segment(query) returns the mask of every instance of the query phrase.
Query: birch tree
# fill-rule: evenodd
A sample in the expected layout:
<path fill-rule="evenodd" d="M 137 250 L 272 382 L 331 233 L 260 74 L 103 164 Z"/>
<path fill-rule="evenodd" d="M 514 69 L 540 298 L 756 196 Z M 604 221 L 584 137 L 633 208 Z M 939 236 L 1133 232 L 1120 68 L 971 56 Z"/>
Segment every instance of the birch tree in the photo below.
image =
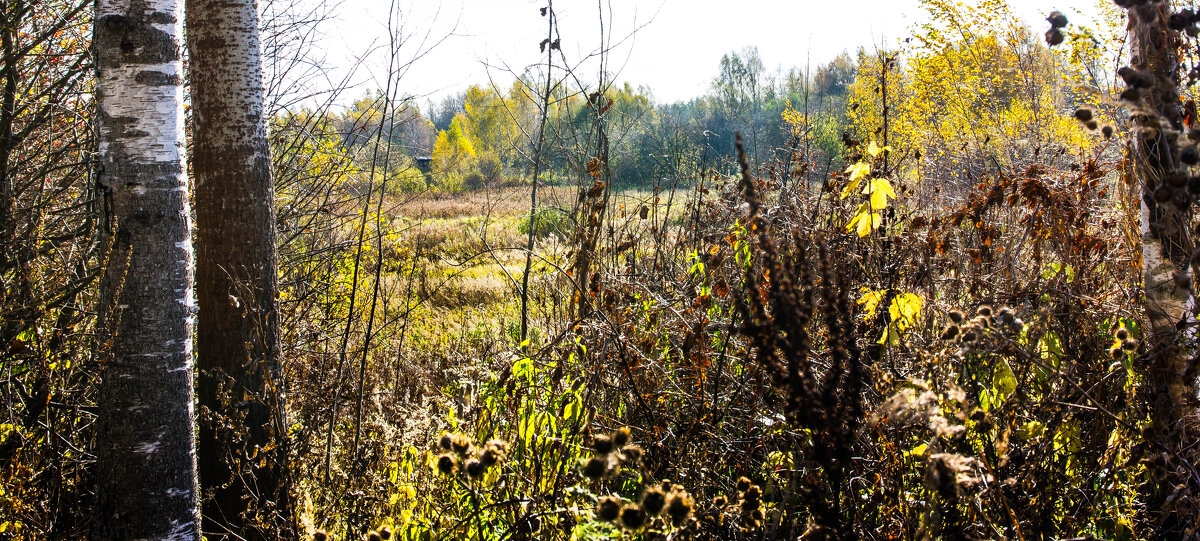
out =
<path fill-rule="evenodd" d="M 289 497 L 285 477 L 286 451 L 278 379 L 278 342 L 277 275 L 274 195 L 264 117 L 263 84 L 258 15 L 253 0 L 187 0 L 187 15 L 193 121 L 193 172 L 196 189 L 197 223 L 197 286 L 199 293 L 198 361 L 201 414 L 199 447 L 201 481 L 204 488 L 204 532 L 211 538 L 234 534 L 236 539 L 263 539 L 288 530 Z"/>
<path fill-rule="evenodd" d="M 192 347 L 194 308 L 192 293 L 193 265 L 188 196 L 183 154 L 182 76 L 181 47 L 182 17 L 177 0 L 96 0 L 93 42 L 97 70 L 96 91 L 99 172 L 98 181 L 105 198 L 109 246 L 100 294 L 101 376 L 96 444 L 97 478 L 95 539 L 199 539 L 199 494 L 196 471 Z"/>

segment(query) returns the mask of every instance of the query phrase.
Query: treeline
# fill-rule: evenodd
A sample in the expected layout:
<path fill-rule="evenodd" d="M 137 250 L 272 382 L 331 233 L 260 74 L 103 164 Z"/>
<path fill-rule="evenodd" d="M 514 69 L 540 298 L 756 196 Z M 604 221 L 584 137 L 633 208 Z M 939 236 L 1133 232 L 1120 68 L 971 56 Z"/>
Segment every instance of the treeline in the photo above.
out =
<path fill-rule="evenodd" d="M 546 139 L 554 142 L 543 156 L 542 182 L 553 184 L 586 175 L 586 160 L 572 152 L 573 143 L 588 133 L 596 113 L 603 113 L 610 142 L 610 166 L 619 186 L 642 186 L 694 178 L 710 168 L 731 173 L 734 132 L 745 133 L 751 158 L 756 164 L 781 156 L 794 136 L 785 112 L 811 119 L 810 140 L 828 163 L 840 162 L 843 152 L 842 135 L 847 126 L 847 97 L 859 66 L 867 63 L 868 52 L 859 50 L 857 61 L 847 52 L 818 67 L 770 73 L 754 47 L 724 54 L 708 94 L 686 101 L 668 104 L 656 103 L 651 89 L 626 83 L 610 85 L 601 91 L 558 86 L 551 92 Z M 534 77 L 524 75 L 507 88 L 478 84 L 423 107 L 414 99 L 402 99 L 393 104 L 379 91 L 364 95 L 340 112 L 328 112 L 315 119 L 311 110 L 290 113 L 276 121 L 278 127 L 288 123 L 312 125 L 340 150 L 355 156 L 361 166 L 372 158 L 365 151 L 381 139 L 392 148 L 394 161 L 387 174 L 400 190 L 436 189 L 446 191 L 528 183 L 532 170 L 530 126 L 536 125 L 541 100 Z"/>

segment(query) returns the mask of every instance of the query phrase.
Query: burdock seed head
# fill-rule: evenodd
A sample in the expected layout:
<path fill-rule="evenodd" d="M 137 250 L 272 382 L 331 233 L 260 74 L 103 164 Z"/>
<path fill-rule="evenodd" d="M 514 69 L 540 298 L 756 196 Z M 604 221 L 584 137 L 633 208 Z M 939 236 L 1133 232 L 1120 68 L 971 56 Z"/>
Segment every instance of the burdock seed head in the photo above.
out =
<path fill-rule="evenodd" d="M 957 325 L 953 324 L 950 324 L 946 326 L 941 335 L 942 340 L 952 340 L 958 336 L 961 332 L 961 328 Z"/>
<path fill-rule="evenodd" d="M 1060 28 L 1065 27 L 1068 23 L 1067 17 L 1060 11 L 1055 10 L 1051 12 L 1047 19 L 1047 21 L 1051 23 L 1052 28 Z"/>
<path fill-rule="evenodd" d="M 606 456 L 594 456 L 586 463 L 583 469 L 584 475 L 590 479 L 596 480 L 605 476 L 609 469 L 609 464 Z"/>
<path fill-rule="evenodd" d="M 472 478 L 477 479 L 481 477 L 487 468 L 480 460 L 474 458 L 466 460 L 465 464 L 465 472 Z"/>
<path fill-rule="evenodd" d="M 629 530 L 637 530 L 643 526 L 647 517 L 646 512 L 636 504 L 630 503 L 621 508 L 620 515 L 620 519 L 622 526 Z"/>
<path fill-rule="evenodd" d="M 643 449 L 637 445 L 628 445 L 621 450 L 622 455 L 626 461 L 634 463 L 639 462 L 644 453 Z"/>
<path fill-rule="evenodd" d="M 1075 118 L 1082 122 L 1087 122 L 1093 119 L 1093 111 L 1089 108 L 1083 107 L 1076 110 L 1074 114 Z"/>
<path fill-rule="evenodd" d="M 1116 330 L 1115 336 L 1117 340 L 1124 340 L 1129 338 L 1129 333 L 1126 327 L 1122 327 Z"/>
<path fill-rule="evenodd" d="M 1051 46 L 1056 46 L 1060 44 L 1064 41 L 1064 37 L 1061 31 L 1057 28 L 1052 28 L 1046 32 L 1045 37 L 1047 43 Z"/>
<path fill-rule="evenodd" d="M 642 508 L 651 516 L 657 516 L 662 510 L 666 501 L 666 493 L 657 487 L 649 487 L 643 494 L 641 501 Z"/>
<path fill-rule="evenodd" d="M 593 448 L 597 454 L 604 455 L 611 453 L 614 449 L 614 442 L 612 437 L 608 435 L 595 435 L 593 439 Z"/>
<path fill-rule="evenodd" d="M 692 498 L 688 493 L 681 491 L 674 491 L 668 496 L 666 509 L 667 513 L 677 525 L 689 517 L 693 511 L 694 505 Z"/>
<path fill-rule="evenodd" d="M 445 431 L 440 437 L 438 443 L 439 447 L 444 450 L 448 451 L 452 449 L 453 442 L 453 438 L 451 434 Z"/>
<path fill-rule="evenodd" d="M 456 457 L 450 454 L 443 454 L 438 457 L 437 464 L 438 470 L 442 473 L 448 475 L 454 474 L 458 467 L 458 462 Z"/>
<path fill-rule="evenodd" d="M 460 455 L 464 455 L 471 449 L 472 445 L 470 438 L 461 433 L 457 433 L 451 436 L 451 446 L 455 452 Z"/>
<path fill-rule="evenodd" d="M 628 426 L 623 426 L 614 431 L 612 435 L 612 442 L 619 448 L 626 446 L 631 440 L 631 431 Z"/>
<path fill-rule="evenodd" d="M 596 511 L 596 515 L 599 520 L 606 522 L 610 522 L 618 518 L 621 510 L 621 502 L 618 497 L 610 495 L 600 499 L 597 505 Z"/>
<path fill-rule="evenodd" d="M 985 317 L 991 317 L 993 314 L 993 308 L 989 305 L 981 305 L 977 310 L 979 315 Z"/>
<path fill-rule="evenodd" d="M 954 310 L 949 313 L 949 317 L 952 322 L 958 324 L 962 323 L 966 319 L 966 314 L 959 310 Z"/>
<path fill-rule="evenodd" d="M 327 541 L 328 537 L 327 533 L 323 530 L 319 529 L 313 532 L 313 541 Z"/>

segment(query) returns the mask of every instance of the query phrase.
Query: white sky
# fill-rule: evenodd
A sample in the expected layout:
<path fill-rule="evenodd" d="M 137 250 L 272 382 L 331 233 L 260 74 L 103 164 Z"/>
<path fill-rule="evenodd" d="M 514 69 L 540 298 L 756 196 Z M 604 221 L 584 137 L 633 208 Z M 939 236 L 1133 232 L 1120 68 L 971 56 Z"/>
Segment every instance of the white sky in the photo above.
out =
<path fill-rule="evenodd" d="M 599 7 L 604 6 L 606 31 L 618 45 L 610 56 L 610 71 L 619 71 L 617 80 L 650 87 L 658 103 L 690 99 L 706 91 L 724 53 L 756 45 L 768 71 L 822 64 L 842 51 L 879 45 L 895 46 L 911 26 L 927 19 L 917 0 L 556 0 L 563 50 L 573 62 L 596 50 L 600 44 Z M 394 0 L 401 10 L 402 34 L 408 36 L 399 56 L 411 59 L 422 48 L 429 52 L 415 61 L 401 81 L 402 92 L 435 100 L 471 85 L 487 81 L 489 70 L 499 86 L 506 87 L 512 79 L 503 66 L 519 71 L 544 59 L 537 47 L 546 34 L 546 19 L 538 14 L 546 0 Z M 365 69 L 357 79 L 360 86 L 349 94 L 360 97 L 366 88 L 382 87 L 387 64 L 387 15 L 391 0 L 341 0 L 336 20 L 326 27 L 321 45 L 330 66 L 346 66 L 376 45 L 385 46 L 366 56 Z M 1086 23 L 1074 10 L 1092 14 L 1098 0 L 1008 0 L 1016 13 L 1040 35 L 1048 26 L 1043 17 L 1054 8 L 1064 11 L 1073 22 Z M 580 71 L 594 81 L 596 68 L 591 64 Z"/>

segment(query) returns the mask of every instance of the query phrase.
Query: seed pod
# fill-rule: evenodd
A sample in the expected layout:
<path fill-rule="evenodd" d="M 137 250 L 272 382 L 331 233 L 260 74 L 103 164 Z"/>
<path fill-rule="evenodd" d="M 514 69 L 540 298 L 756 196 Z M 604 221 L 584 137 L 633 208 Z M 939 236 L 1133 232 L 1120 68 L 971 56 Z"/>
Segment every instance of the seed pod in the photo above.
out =
<path fill-rule="evenodd" d="M 1075 118 L 1082 122 L 1087 122 L 1093 119 L 1093 113 L 1091 109 L 1084 107 L 1075 110 Z"/>
<path fill-rule="evenodd" d="M 686 492 L 676 491 L 669 496 L 666 509 L 668 514 L 677 525 L 687 519 L 692 513 L 694 505 L 691 497 Z"/>
<path fill-rule="evenodd" d="M 440 472 L 446 475 L 451 475 L 457 470 L 458 464 L 456 457 L 449 454 L 443 454 L 438 457 L 437 463 L 437 467 Z"/>
<path fill-rule="evenodd" d="M 946 326 L 940 336 L 942 340 L 952 340 L 957 337 L 960 333 L 961 329 L 959 326 L 952 324 Z"/>
<path fill-rule="evenodd" d="M 1154 200 L 1158 203 L 1163 204 L 1167 203 L 1172 200 L 1173 195 L 1172 191 L 1168 187 L 1164 186 L 1159 186 L 1154 193 Z"/>
<path fill-rule="evenodd" d="M 1114 134 L 1114 130 L 1113 126 L 1109 125 L 1105 125 L 1101 130 L 1101 132 L 1106 139 L 1110 139 Z"/>
<path fill-rule="evenodd" d="M 598 479 L 604 476 L 609 471 L 609 464 L 607 458 L 608 457 L 594 456 L 585 464 L 583 471 L 584 475 L 590 479 Z"/>
<path fill-rule="evenodd" d="M 1190 145 L 1181 150 L 1180 159 L 1185 165 L 1192 166 L 1200 162 L 1200 153 L 1194 145 Z"/>
<path fill-rule="evenodd" d="M 631 439 L 631 430 L 626 425 L 613 432 L 612 437 L 613 442 L 618 448 L 623 447 L 629 443 Z"/>
<path fill-rule="evenodd" d="M 1115 337 L 1118 340 L 1124 340 L 1129 338 L 1129 332 L 1124 326 L 1116 330 Z"/>
<path fill-rule="evenodd" d="M 593 439 L 593 447 L 598 454 L 605 455 L 611 453 L 614 449 L 614 442 L 612 437 L 608 435 L 596 435 Z"/>
<path fill-rule="evenodd" d="M 629 530 L 637 530 L 643 526 L 647 517 L 645 512 L 636 504 L 631 503 L 624 506 L 620 512 L 620 518 L 622 526 Z"/>
<path fill-rule="evenodd" d="M 643 495 L 641 501 L 642 508 L 651 516 L 655 516 L 661 513 L 666 501 L 666 493 L 657 487 L 651 487 L 646 490 Z"/>
<path fill-rule="evenodd" d="M 1065 27 L 1068 23 L 1067 17 L 1063 13 L 1059 11 L 1055 10 L 1047 17 L 1047 21 L 1050 22 L 1052 28 L 1060 28 Z"/>
<path fill-rule="evenodd" d="M 621 503 L 619 498 L 610 495 L 603 498 L 597 503 L 596 514 L 597 518 L 605 522 L 610 522 L 618 518 L 621 510 Z"/>
<path fill-rule="evenodd" d="M 1047 44 L 1052 47 L 1060 44 L 1064 41 L 1064 37 L 1062 33 L 1058 28 L 1052 28 L 1046 32 L 1045 37 Z"/>
<path fill-rule="evenodd" d="M 949 317 L 951 321 L 957 324 L 961 324 L 966 316 L 964 312 L 958 310 L 954 310 L 949 313 Z"/>
<path fill-rule="evenodd" d="M 464 464 L 466 473 L 472 478 L 477 479 L 481 477 L 487 468 L 480 460 L 472 458 L 467 460 Z"/>
<path fill-rule="evenodd" d="M 982 305 L 977 309 L 977 313 L 981 316 L 990 318 L 993 314 L 993 308 L 989 305 Z"/>
<path fill-rule="evenodd" d="M 740 492 L 744 492 L 748 490 L 752 484 L 751 480 L 744 476 L 738 479 L 736 485 L 736 489 Z"/>

